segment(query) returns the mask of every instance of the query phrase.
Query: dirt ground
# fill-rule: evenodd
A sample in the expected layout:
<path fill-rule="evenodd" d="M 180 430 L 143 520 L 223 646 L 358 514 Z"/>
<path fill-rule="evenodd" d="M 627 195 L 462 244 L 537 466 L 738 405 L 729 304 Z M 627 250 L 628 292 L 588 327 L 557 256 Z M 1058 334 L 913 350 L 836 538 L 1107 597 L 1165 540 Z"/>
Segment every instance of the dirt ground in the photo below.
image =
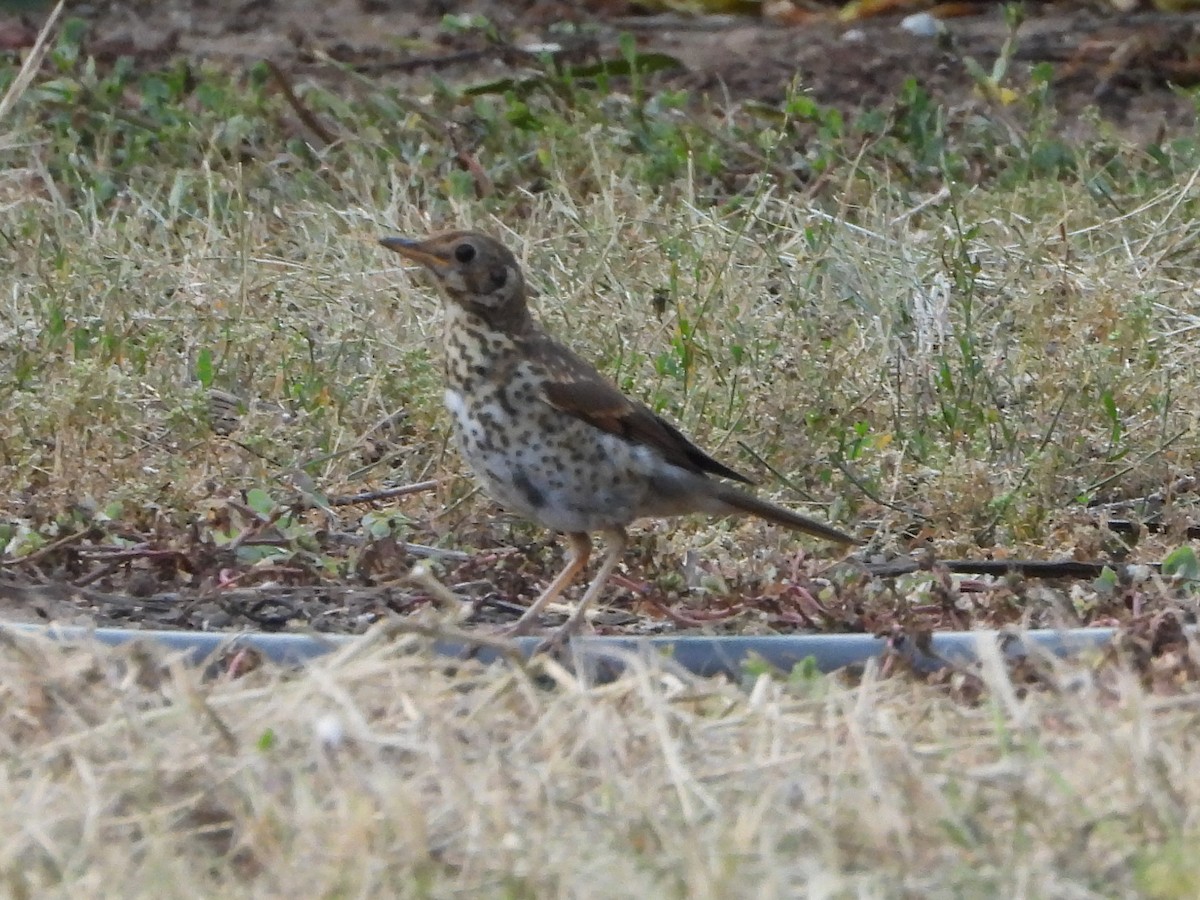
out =
<path fill-rule="evenodd" d="M 975 93 L 962 61 L 971 57 L 989 71 L 1008 34 L 1002 4 L 973 4 L 978 14 L 943 20 L 946 34 L 940 39 L 906 31 L 898 14 L 848 23 L 815 20 L 794 26 L 747 16 L 637 15 L 637 5 L 618 0 L 506 2 L 478 2 L 462 7 L 436 0 L 340 0 L 319 5 L 264 0 L 137 0 L 75 5 L 72 14 L 91 20 L 91 50 L 98 56 L 131 55 L 152 63 L 178 54 L 245 64 L 268 58 L 295 77 L 336 78 L 324 54 L 381 80 L 407 82 L 416 90 L 434 78 L 454 82 L 483 80 L 521 64 L 519 49 L 556 43 L 571 60 L 614 58 L 620 33 L 634 34 L 642 51 L 673 55 L 682 68 L 663 77 L 668 84 L 722 100 L 778 100 L 797 80 L 819 102 L 847 110 L 886 105 L 910 76 L 936 97 L 953 104 L 969 101 Z M 1124 135 L 1148 140 L 1194 123 L 1194 104 L 1171 87 L 1200 84 L 1200 14 L 1098 11 L 1099 3 L 1031 3 L 1016 46 L 1018 84 L 1034 64 L 1054 65 L 1054 100 L 1070 118 L 1093 106 Z M 19 4 L 0 4 L 0 46 L 32 42 L 40 15 L 2 11 Z M 453 33 L 442 25 L 444 15 L 468 13 L 483 15 L 496 26 L 501 43 L 489 43 L 474 32 Z"/>

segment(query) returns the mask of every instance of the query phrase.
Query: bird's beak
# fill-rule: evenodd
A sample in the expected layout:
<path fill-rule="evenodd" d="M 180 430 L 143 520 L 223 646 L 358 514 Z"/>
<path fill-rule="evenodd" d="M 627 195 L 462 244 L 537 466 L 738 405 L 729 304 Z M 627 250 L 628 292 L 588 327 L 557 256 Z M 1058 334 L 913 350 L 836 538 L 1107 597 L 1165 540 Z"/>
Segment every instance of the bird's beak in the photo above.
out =
<path fill-rule="evenodd" d="M 435 253 L 428 251 L 425 242 L 401 237 L 384 237 L 378 242 L 385 248 L 392 250 L 413 261 L 422 264 L 436 273 L 444 271 L 448 261 Z"/>

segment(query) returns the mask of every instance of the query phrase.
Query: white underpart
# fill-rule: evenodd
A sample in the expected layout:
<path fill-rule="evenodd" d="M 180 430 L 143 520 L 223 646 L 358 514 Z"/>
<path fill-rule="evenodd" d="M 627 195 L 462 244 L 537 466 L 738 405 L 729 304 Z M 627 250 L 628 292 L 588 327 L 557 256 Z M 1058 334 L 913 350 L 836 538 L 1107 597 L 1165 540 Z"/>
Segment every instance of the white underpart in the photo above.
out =
<path fill-rule="evenodd" d="M 573 439 L 602 444 L 606 452 L 606 461 L 600 465 L 612 471 L 612 479 L 588 480 L 582 485 L 565 472 L 549 472 L 539 461 L 541 453 L 518 445 L 508 453 L 480 453 L 476 443 L 484 430 L 477 416 L 489 419 L 503 429 L 511 426 L 510 417 L 501 404 L 494 401 L 472 411 L 459 391 L 447 387 L 444 397 L 445 406 L 454 418 L 460 451 L 492 497 L 508 509 L 560 532 L 588 532 L 629 522 L 631 509 L 641 509 L 644 515 L 666 514 L 693 511 L 694 505 L 677 506 L 668 502 L 660 508 L 647 508 L 649 483 L 653 476 L 669 478 L 672 471 L 685 474 L 664 462 L 657 452 L 579 422 L 575 425 L 582 433 Z M 535 484 L 545 499 L 538 507 L 530 506 L 527 495 L 518 486 L 519 476 Z"/>
<path fill-rule="evenodd" d="M 446 388 L 444 395 L 444 404 L 447 409 L 456 419 L 460 427 L 467 427 L 469 420 L 467 416 L 467 408 L 462 396 L 460 393 L 451 388 Z"/>

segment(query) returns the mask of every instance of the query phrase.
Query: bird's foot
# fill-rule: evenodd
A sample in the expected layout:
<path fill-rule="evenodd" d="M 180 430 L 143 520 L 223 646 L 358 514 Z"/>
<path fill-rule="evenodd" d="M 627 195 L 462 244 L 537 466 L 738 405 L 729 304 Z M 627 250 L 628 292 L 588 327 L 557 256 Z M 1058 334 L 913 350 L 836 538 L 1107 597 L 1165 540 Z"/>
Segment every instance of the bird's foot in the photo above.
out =
<path fill-rule="evenodd" d="M 527 620 L 524 617 L 511 624 L 500 627 L 494 632 L 496 636 L 506 638 L 512 638 L 526 636 L 532 633 L 536 627 L 536 621 L 532 619 Z"/>
<path fill-rule="evenodd" d="M 534 654 L 558 650 L 565 646 L 570 638 L 581 633 L 594 633 L 594 628 L 584 615 L 575 612 L 560 626 L 551 631 L 534 649 Z M 529 635 L 537 630 L 537 620 L 533 618 L 527 620 L 523 617 L 513 624 L 498 629 L 497 635 L 507 638 L 512 638 Z"/>
<path fill-rule="evenodd" d="M 570 638 L 585 633 L 594 634 L 594 628 L 585 616 L 573 613 L 564 624 L 555 629 L 534 648 L 533 655 L 544 653 L 555 653 L 563 649 L 568 645 Z"/>

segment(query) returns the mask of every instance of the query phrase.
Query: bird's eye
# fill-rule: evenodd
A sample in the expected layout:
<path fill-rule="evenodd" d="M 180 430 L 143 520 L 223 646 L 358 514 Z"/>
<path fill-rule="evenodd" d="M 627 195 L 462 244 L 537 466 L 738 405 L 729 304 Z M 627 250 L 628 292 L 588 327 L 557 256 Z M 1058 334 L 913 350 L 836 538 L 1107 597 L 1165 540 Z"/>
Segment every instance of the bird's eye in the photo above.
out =
<path fill-rule="evenodd" d="M 464 264 L 471 262 L 476 257 L 476 249 L 472 244 L 463 242 L 455 248 L 454 255 L 457 261 Z"/>

